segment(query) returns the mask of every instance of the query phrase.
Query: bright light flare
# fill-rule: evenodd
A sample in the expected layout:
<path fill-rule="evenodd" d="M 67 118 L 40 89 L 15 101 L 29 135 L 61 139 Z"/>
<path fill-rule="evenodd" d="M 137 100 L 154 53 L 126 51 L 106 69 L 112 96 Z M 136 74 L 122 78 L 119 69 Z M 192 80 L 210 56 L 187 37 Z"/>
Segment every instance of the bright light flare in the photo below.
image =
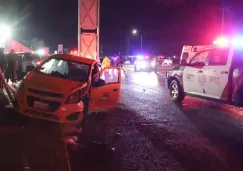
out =
<path fill-rule="evenodd" d="M 0 42 L 2 43 L 7 40 L 7 39 L 11 37 L 11 31 L 10 27 L 9 27 L 5 25 L 0 25 Z"/>
<path fill-rule="evenodd" d="M 241 37 L 242 38 L 237 38 L 233 39 L 232 44 L 235 46 L 243 46 L 243 38 Z"/>
<path fill-rule="evenodd" d="M 221 37 L 217 39 L 212 43 L 219 46 L 228 46 L 229 44 L 229 40 L 228 39 L 224 37 Z"/>
<path fill-rule="evenodd" d="M 136 58 L 139 59 L 144 59 L 144 56 L 142 55 L 137 55 Z"/>
<path fill-rule="evenodd" d="M 152 61 L 151 64 L 152 67 L 155 67 L 156 66 L 156 62 L 154 61 Z"/>
<path fill-rule="evenodd" d="M 44 51 L 45 50 L 42 49 L 38 50 L 38 55 L 44 55 Z"/>
<path fill-rule="evenodd" d="M 147 67 L 148 65 L 146 61 L 138 61 L 136 65 L 138 65 L 136 66 L 143 69 Z"/>
<path fill-rule="evenodd" d="M 38 60 L 36 64 L 39 65 L 42 63 L 39 61 Z"/>

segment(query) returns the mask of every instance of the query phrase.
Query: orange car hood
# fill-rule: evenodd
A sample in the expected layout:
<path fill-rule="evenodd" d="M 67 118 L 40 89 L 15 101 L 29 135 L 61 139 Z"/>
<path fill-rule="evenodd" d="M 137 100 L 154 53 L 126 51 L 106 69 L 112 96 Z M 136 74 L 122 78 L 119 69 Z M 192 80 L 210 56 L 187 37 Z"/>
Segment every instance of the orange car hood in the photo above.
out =
<path fill-rule="evenodd" d="M 25 79 L 24 83 L 26 86 L 26 88 L 31 88 L 45 91 L 59 93 L 66 95 L 75 90 L 79 88 L 87 86 L 87 82 L 81 82 L 64 79 L 56 77 L 49 76 L 35 72 L 31 74 Z"/>

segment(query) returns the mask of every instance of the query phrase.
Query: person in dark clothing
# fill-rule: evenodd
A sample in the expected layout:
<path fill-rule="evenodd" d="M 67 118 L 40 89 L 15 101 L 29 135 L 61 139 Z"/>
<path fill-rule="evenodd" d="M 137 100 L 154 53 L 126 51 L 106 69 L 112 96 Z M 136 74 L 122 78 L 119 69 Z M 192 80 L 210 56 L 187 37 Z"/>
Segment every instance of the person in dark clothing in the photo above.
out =
<path fill-rule="evenodd" d="M 14 85 L 16 81 L 17 77 L 16 79 L 17 76 L 16 73 L 17 75 L 16 71 L 17 73 L 18 60 L 17 56 L 14 51 L 13 48 L 10 53 L 11 54 L 8 54 L 7 58 L 8 62 L 8 66 L 6 78 L 7 79 L 7 83 L 11 77 L 12 78 L 11 80 L 13 84 Z"/>
<path fill-rule="evenodd" d="M 116 66 L 121 67 L 121 68 L 123 71 L 125 75 L 126 75 L 125 71 L 123 67 L 124 63 L 124 60 L 122 56 L 119 56 L 117 60 Z"/>
<path fill-rule="evenodd" d="M 6 57 L 4 53 L 4 49 L 2 48 L 0 48 L 0 67 L 2 71 L 3 75 L 4 74 L 7 68 L 7 62 Z M 5 80 L 0 79 L 0 88 L 4 87 L 3 86 L 3 81 Z"/>

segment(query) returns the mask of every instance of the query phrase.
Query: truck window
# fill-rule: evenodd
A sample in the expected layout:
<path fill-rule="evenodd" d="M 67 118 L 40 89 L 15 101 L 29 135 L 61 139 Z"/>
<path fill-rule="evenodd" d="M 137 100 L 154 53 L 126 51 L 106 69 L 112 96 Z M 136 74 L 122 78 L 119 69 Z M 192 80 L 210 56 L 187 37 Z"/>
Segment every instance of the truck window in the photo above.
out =
<path fill-rule="evenodd" d="M 192 58 L 191 62 L 190 60 L 190 65 L 196 66 L 207 65 L 208 65 L 208 64 L 207 60 L 208 62 L 208 57 L 209 51 L 202 51 L 200 52 L 193 57 L 195 58 Z"/>
<path fill-rule="evenodd" d="M 181 59 L 186 59 L 186 61 L 189 57 L 189 53 L 187 52 L 183 52 Z"/>
<path fill-rule="evenodd" d="M 229 54 L 229 49 L 213 49 L 212 51 L 211 49 L 208 57 L 209 61 L 209 65 L 219 66 L 226 65 L 227 65 L 228 58 Z"/>

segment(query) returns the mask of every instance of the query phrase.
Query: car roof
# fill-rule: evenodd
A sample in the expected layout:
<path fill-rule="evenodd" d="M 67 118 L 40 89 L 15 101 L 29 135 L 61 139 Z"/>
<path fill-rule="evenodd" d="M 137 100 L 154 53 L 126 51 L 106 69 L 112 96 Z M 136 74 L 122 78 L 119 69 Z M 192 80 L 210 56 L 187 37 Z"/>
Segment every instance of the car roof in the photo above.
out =
<path fill-rule="evenodd" d="M 84 57 L 77 56 L 73 55 L 60 54 L 56 54 L 49 57 L 50 58 L 59 58 L 65 60 L 70 60 L 75 62 L 79 62 L 88 64 L 92 64 L 95 60 L 96 62 L 96 60 Z"/>

